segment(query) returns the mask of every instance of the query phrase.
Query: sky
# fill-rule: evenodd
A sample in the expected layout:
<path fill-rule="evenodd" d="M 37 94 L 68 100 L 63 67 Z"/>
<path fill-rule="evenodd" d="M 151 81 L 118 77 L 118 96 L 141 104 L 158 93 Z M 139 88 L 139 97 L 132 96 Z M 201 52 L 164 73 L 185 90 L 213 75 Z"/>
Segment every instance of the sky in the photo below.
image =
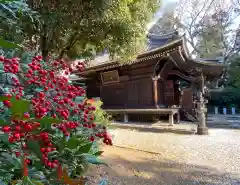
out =
<path fill-rule="evenodd" d="M 177 0 L 162 0 L 162 3 L 160 8 L 157 12 L 153 20 L 154 21 L 152 21 L 149 23 L 148 28 L 150 28 L 158 19 L 161 15 L 162 11 L 168 4 L 173 3 L 179 1 Z"/>
<path fill-rule="evenodd" d="M 154 21 L 152 21 L 148 24 L 148 28 L 149 28 L 157 21 L 160 16 L 161 18 L 162 9 L 163 11 L 165 7 L 169 5 L 172 4 L 173 2 L 173 4 L 178 2 L 180 0 L 162 0 L 162 2 L 161 6 L 157 12 L 153 20 Z M 234 20 L 235 23 L 230 27 L 233 29 L 237 29 L 240 24 L 240 15 L 238 18 Z M 224 1 L 224 5 L 226 2 L 226 4 L 230 3 L 230 0 L 223 0 L 219 0 L 220 3 L 222 1 L 222 4 Z M 193 50 L 193 49 L 189 43 L 187 43 L 187 45 L 190 51 Z"/>

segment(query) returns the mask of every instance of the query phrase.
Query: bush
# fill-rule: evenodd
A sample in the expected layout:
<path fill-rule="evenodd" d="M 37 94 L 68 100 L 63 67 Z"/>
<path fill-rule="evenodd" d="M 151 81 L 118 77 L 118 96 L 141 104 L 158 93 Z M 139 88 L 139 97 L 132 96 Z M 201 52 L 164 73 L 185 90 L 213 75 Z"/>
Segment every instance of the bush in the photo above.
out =
<path fill-rule="evenodd" d="M 85 97 L 85 90 L 81 87 L 76 87 L 68 83 L 68 79 L 59 75 L 59 69 L 64 69 L 66 75 L 72 72 L 74 69 L 63 61 L 51 61 L 47 63 L 43 61 L 41 56 L 35 56 L 28 65 L 28 70 L 22 74 L 19 70 L 20 62 L 18 58 L 5 58 L 0 55 L 0 61 L 4 63 L 4 72 L 22 76 L 22 81 L 13 76 L 11 77 L 12 83 L 12 88 L 3 95 L 0 100 L 2 102 L 0 124 L 3 133 L 0 136 L 1 143 L 0 144 L 1 151 L 0 156 L 0 178 L 3 184 L 13 183 L 18 184 L 84 184 L 83 174 L 87 171 L 89 163 L 96 164 L 106 164 L 98 158 L 102 153 L 98 147 L 98 141 L 102 140 L 106 144 L 112 144 L 111 138 L 108 133 L 105 126 L 97 122 L 101 120 L 95 116 L 99 111 L 94 106 L 89 104 L 83 100 L 77 103 L 75 101 L 76 97 Z M 81 71 L 85 68 L 83 63 L 78 63 L 76 68 Z"/>
<path fill-rule="evenodd" d="M 232 88 L 230 89 L 226 89 L 222 91 L 216 92 L 211 92 L 210 95 L 209 104 L 210 106 L 227 107 L 231 108 L 233 105 L 237 107 L 240 107 L 240 91 L 238 89 Z"/>

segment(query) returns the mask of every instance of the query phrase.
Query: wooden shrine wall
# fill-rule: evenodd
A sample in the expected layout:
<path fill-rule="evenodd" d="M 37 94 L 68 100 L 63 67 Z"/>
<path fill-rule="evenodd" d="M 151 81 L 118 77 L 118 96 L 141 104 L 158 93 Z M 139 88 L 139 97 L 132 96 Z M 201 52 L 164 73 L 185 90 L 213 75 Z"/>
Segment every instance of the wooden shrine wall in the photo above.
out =
<path fill-rule="evenodd" d="M 94 76 L 91 80 L 86 82 L 86 87 L 87 85 L 86 91 L 87 97 L 90 98 L 96 97 L 100 97 L 100 79 L 98 78 L 98 74 L 97 76 Z"/>
<path fill-rule="evenodd" d="M 101 87 L 101 99 L 104 103 L 104 108 L 141 108 L 152 107 L 153 105 L 153 93 L 152 91 L 153 87 L 152 83 L 152 79 L 148 78 L 145 79 L 135 80 L 130 80 L 125 82 L 121 82 L 113 84 L 103 85 Z"/>
<path fill-rule="evenodd" d="M 164 100 L 165 100 L 164 104 L 170 106 L 174 105 L 175 104 L 174 91 L 174 84 L 173 80 L 166 80 L 164 83 Z"/>
<path fill-rule="evenodd" d="M 99 71 L 92 81 L 88 83 L 88 92 L 87 96 L 100 97 L 103 102 L 103 107 L 107 109 L 111 109 L 138 108 L 155 108 L 153 88 L 153 82 L 152 78 L 154 71 L 156 61 L 150 61 L 150 63 L 141 63 L 119 68 L 111 69 L 113 70 L 117 70 L 119 75 L 119 81 L 105 84 L 101 83 L 101 74 Z M 158 105 L 168 106 L 177 105 L 176 102 L 180 103 L 179 102 L 177 97 L 176 97 L 174 85 L 176 78 L 167 78 L 170 68 L 169 70 L 165 70 L 163 76 L 167 76 L 164 81 L 158 80 Z"/>
<path fill-rule="evenodd" d="M 134 66 L 129 67 L 119 70 L 119 76 L 120 81 L 116 83 L 102 84 L 100 88 L 101 99 L 104 103 L 103 107 L 108 109 L 113 108 L 117 109 L 118 108 L 152 108 L 154 104 L 153 101 L 153 83 L 152 79 L 153 69 L 152 65 L 144 66 L 139 65 L 137 66 L 132 65 Z"/>
<path fill-rule="evenodd" d="M 193 92 L 192 88 L 187 88 L 183 90 L 182 100 L 181 103 L 181 107 L 185 109 L 186 111 L 190 112 L 192 111 L 194 107 L 193 100 Z"/>

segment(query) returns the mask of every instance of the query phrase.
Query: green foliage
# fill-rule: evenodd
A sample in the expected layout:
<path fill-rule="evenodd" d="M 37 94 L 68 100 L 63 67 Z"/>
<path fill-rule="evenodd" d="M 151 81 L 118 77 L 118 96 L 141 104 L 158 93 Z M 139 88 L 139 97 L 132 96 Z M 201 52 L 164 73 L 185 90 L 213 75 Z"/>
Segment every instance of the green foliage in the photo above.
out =
<path fill-rule="evenodd" d="M 102 102 L 100 100 L 95 102 L 92 104 L 96 107 L 95 114 L 95 121 L 98 123 L 100 123 L 106 126 L 109 126 L 111 122 L 111 116 L 104 111 L 101 107 L 102 106 Z"/>
<path fill-rule="evenodd" d="M 106 48 L 112 57 L 119 56 L 124 56 L 124 58 L 128 58 L 139 51 L 142 47 L 144 42 L 146 27 L 147 24 L 159 6 L 159 0 L 125 0 L 127 1 L 116 0 L 112 1 L 108 0 L 88 0 L 90 1 L 77 0 L 65 1 L 31 0 L 27 1 L 33 10 L 40 12 L 41 18 L 43 25 L 39 30 L 35 32 L 36 37 L 40 37 L 41 42 L 41 50 L 44 57 L 48 55 L 49 52 L 54 53 L 62 57 L 66 55 L 71 58 L 85 58 L 90 56 L 94 56 L 97 52 L 101 52 Z M 25 33 L 29 33 L 27 29 Z"/>
<path fill-rule="evenodd" d="M 36 26 L 39 25 L 37 14 L 37 12 L 32 11 L 28 6 L 24 0 L 4 0 L 0 1 L 0 20 L 1 24 L 0 33 L 0 50 L 1 48 L 5 51 L 7 51 L 10 49 L 14 49 L 20 47 L 20 45 L 24 44 L 28 42 L 26 39 L 24 31 L 26 29 L 27 29 L 29 34 L 34 27 L 36 30 Z"/>
<path fill-rule="evenodd" d="M 106 163 L 98 158 L 103 152 L 99 150 L 97 142 L 90 142 L 88 138 L 89 134 L 83 127 L 79 127 L 77 131 L 68 139 L 61 134 L 55 131 L 51 134 L 51 138 L 52 142 L 57 148 L 57 150 L 49 153 L 48 155 L 50 160 L 58 159 L 62 165 L 64 164 L 63 168 L 67 167 L 70 178 L 80 178 L 83 174 L 87 172 L 89 164 L 99 165 L 101 164 L 106 165 Z M 22 179 L 22 168 L 22 164 L 19 158 L 16 158 L 14 154 L 10 155 L 11 151 L 21 151 L 21 146 L 15 143 L 13 144 L 9 143 L 8 139 L 8 135 L 2 133 L 0 136 L 0 149 L 2 150 L 0 153 L 0 159 L 4 157 L 4 160 L 0 160 L 0 179 L 4 182 L 11 182 L 14 180 L 21 179 L 18 183 L 25 183 L 25 180 L 29 184 L 35 184 L 39 183 L 46 184 L 56 184 L 57 180 L 57 176 L 52 174 L 57 172 L 43 166 L 41 160 L 42 160 L 41 151 L 41 143 L 36 140 L 29 139 L 26 141 L 28 148 L 29 154 L 28 159 L 30 159 L 31 163 L 29 166 L 29 175 L 28 179 Z M 29 112 L 31 108 L 28 100 L 17 100 L 13 96 L 10 100 L 12 104 L 11 108 L 6 116 L 13 115 L 18 116 L 18 118 L 23 119 L 22 115 L 26 112 Z M 40 130 L 35 132 L 41 133 L 39 132 L 46 131 L 53 130 L 52 125 L 60 122 L 61 120 L 46 116 L 45 118 L 39 119 L 30 118 L 30 120 L 40 122 Z M 0 97 L 0 100 L 3 101 L 7 99 L 7 97 Z M 2 118 L 2 122 L 5 123 L 6 118 Z M 10 173 L 6 177 L 5 173 Z"/>
<path fill-rule="evenodd" d="M 12 42 L 7 41 L 1 38 L 0 39 L 0 46 L 4 48 L 11 49 L 13 49 L 18 47 L 20 46 Z"/>
<path fill-rule="evenodd" d="M 223 106 L 231 108 L 233 104 L 234 105 L 238 107 L 240 107 L 240 103 L 239 105 L 240 99 L 240 93 L 239 89 L 233 88 L 226 88 L 225 90 L 218 92 L 211 92 L 210 95 L 209 104 L 212 106 L 218 106 L 222 107 Z"/>
<path fill-rule="evenodd" d="M 10 109 L 12 114 L 14 117 L 18 117 L 18 119 L 23 119 L 24 115 L 24 113 L 29 112 L 30 110 L 30 101 L 24 100 L 17 100 L 14 96 L 12 99 L 11 97 L 11 101 L 10 99 L 12 105 Z"/>
<path fill-rule="evenodd" d="M 228 70 L 228 74 L 227 85 L 234 88 L 238 88 L 239 90 L 240 86 L 240 56 L 238 55 L 236 56 L 231 58 L 230 63 L 229 69 Z"/>

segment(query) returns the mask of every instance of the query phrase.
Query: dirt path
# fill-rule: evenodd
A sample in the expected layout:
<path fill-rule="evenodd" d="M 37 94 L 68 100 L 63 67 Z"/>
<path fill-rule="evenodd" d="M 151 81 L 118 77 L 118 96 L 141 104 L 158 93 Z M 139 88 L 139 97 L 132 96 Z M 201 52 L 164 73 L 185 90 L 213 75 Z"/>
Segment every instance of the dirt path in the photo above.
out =
<path fill-rule="evenodd" d="M 109 185 L 182 185 L 197 185 L 235 185 L 240 184 L 240 180 L 228 174 L 224 174 L 216 169 L 210 167 L 197 165 L 182 164 L 172 161 L 167 160 L 159 155 L 128 149 L 116 147 L 104 147 L 103 150 L 105 151 L 102 158 L 109 163 L 109 167 L 101 166 L 90 170 L 91 178 L 91 185 L 96 185 L 102 178 L 107 177 Z"/>

